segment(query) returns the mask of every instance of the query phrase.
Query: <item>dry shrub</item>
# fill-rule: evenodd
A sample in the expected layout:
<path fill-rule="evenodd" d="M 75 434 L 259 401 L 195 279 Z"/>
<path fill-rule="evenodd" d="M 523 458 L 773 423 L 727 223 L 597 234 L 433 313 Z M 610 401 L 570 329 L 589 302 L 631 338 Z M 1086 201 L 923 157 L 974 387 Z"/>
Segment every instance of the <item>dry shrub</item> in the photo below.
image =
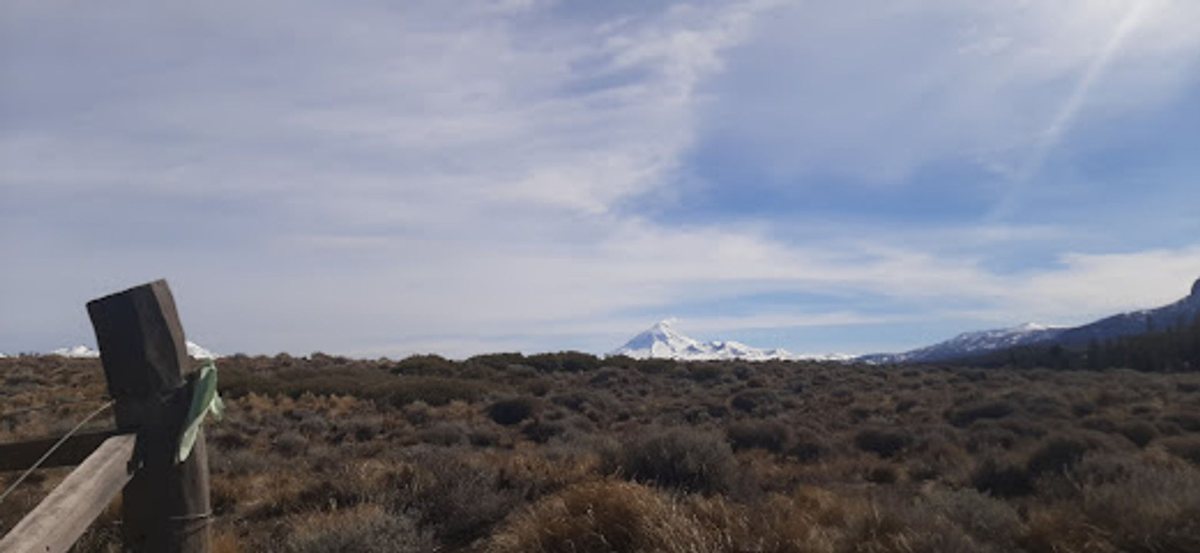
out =
<path fill-rule="evenodd" d="M 910 445 L 913 440 L 912 436 L 906 432 L 878 429 L 867 429 L 857 433 L 854 438 L 854 443 L 860 450 L 873 453 L 883 458 L 890 458 L 895 456 Z"/>
<path fill-rule="evenodd" d="M 814 553 L 835 551 L 840 528 L 847 520 L 843 501 L 834 494 L 814 488 L 803 488 L 789 496 L 773 494 L 752 505 L 731 502 L 720 496 L 706 498 L 695 496 L 686 498 L 684 503 L 692 514 L 711 534 L 710 540 L 721 545 L 720 551 L 732 552 L 747 551 L 766 553 Z"/>
<path fill-rule="evenodd" d="M 292 430 L 288 430 L 279 435 L 272 441 L 272 445 L 275 450 L 287 457 L 294 457 L 302 454 L 309 448 L 309 441 L 304 435 Z"/>
<path fill-rule="evenodd" d="M 391 369 L 391 371 L 398 374 L 415 375 L 438 375 L 453 374 L 455 367 L 455 363 L 438 355 L 428 354 L 423 355 L 412 355 L 396 363 Z"/>
<path fill-rule="evenodd" d="M 500 489 L 513 490 L 527 500 L 533 500 L 552 493 L 556 493 L 567 486 L 595 478 L 597 459 L 590 451 L 565 446 L 554 451 L 551 458 L 533 453 L 519 453 L 501 456 L 489 461 L 498 471 L 497 484 Z"/>
<path fill-rule="evenodd" d="M 1200 435 L 1190 435 L 1188 436 L 1178 436 L 1169 438 L 1162 440 L 1163 447 L 1169 452 L 1200 467 Z"/>
<path fill-rule="evenodd" d="M 1014 409 L 1010 404 L 1004 401 L 992 401 L 968 406 L 949 412 L 946 417 L 949 422 L 956 426 L 963 427 L 968 426 L 977 420 L 986 419 L 997 419 L 1005 417 L 1013 413 Z"/>
<path fill-rule="evenodd" d="M 461 423 L 447 422 L 443 421 L 434 424 L 428 428 L 422 430 L 419 434 L 420 441 L 429 444 L 443 446 L 452 446 L 465 444 L 468 440 L 468 431 Z"/>
<path fill-rule="evenodd" d="M 816 433 L 808 429 L 799 429 L 793 432 L 792 439 L 792 445 L 788 449 L 787 454 L 791 457 L 802 463 L 808 463 L 816 461 L 827 455 L 830 449 L 826 441 Z"/>
<path fill-rule="evenodd" d="M 492 538 L 486 551 L 493 553 L 633 553 L 637 552 L 688 553 L 716 552 L 720 550 L 709 540 L 707 531 L 690 515 L 662 493 L 634 483 L 611 481 L 601 481 L 581 484 L 542 500 L 501 527 Z"/>
<path fill-rule="evenodd" d="M 758 388 L 743 391 L 733 396 L 730 401 L 730 406 L 737 410 L 748 413 L 760 413 L 769 411 L 774 409 L 778 403 L 778 399 L 776 394 L 770 390 Z"/>
<path fill-rule="evenodd" d="M 866 508 L 854 513 L 843 532 L 839 551 L 859 553 L 922 552 L 926 551 L 933 552 L 978 553 L 997 551 L 988 546 L 979 544 L 944 516 L 915 504 L 911 500 L 885 496 L 874 500 Z"/>
<path fill-rule="evenodd" d="M 789 427 L 779 421 L 752 420 L 733 423 L 726 430 L 726 434 L 734 450 L 756 449 L 762 449 L 776 453 L 784 451 L 790 441 L 791 433 Z"/>
<path fill-rule="evenodd" d="M 977 542 L 982 543 L 992 542 L 1000 551 L 1010 551 L 1016 548 L 1016 541 L 1024 531 L 1024 524 L 1016 510 L 1009 503 L 991 498 L 971 489 L 952 490 L 938 489 L 929 493 L 922 498 L 922 506 L 951 521 Z"/>
<path fill-rule="evenodd" d="M 687 377 L 695 381 L 709 383 L 719 381 L 726 373 L 726 368 L 719 364 L 711 363 L 699 363 L 701 364 L 688 365 L 686 373 Z"/>
<path fill-rule="evenodd" d="M 854 503 L 826 490 L 810 487 L 801 487 L 788 496 L 775 495 L 771 497 L 749 512 L 747 527 L 752 531 L 741 543 L 753 542 L 757 538 L 765 551 L 784 553 L 816 551 L 832 551 L 840 529 L 847 524 Z"/>
<path fill-rule="evenodd" d="M 1156 438 L 1159 434 L 1156 428 L 1147 422 L 1143 421 L 1134 421 L 1116 426 L 1116 431 L 1123 436 L 1139 447 L 1144 447 Z"/>
<path fill-rule="evenodd" d="M 537 403 L 535 399 L 527 397 L 517 397 L 498 401 L 490 405 L 486 410 L 490 419 L 498 424 L 506 426 L 516 425 L 533 416 L 537 407 Z"/>
<path fill-rule="evenodd" d="M 485 393 L 485 389 L 479 382 L 455 378 L 423 377 L 401 377 L 399 382 L 393 384 L 383 391 L 381 399 L 386 400 L 391 406 L 402 406 L 417 401 L 423 401 L 429 405 L 438 406 L 445 405 L 455 400 L 472 402 Z"/>
<path fill-rule="evenodd" d="M 951 493 L 915 502 L 895 495 L 869 499 L 805 487 L 790 495 L 773 494 L 754 504 L 733 503 L 721 496 L 674 498 L 638 485 L 606 481 L 581 484 L 542 501 L 504 525 L 491 540 L 490 553 L 526 552 L 693 552 L 820 553 L 941 551 L 993 553 L 1012 551 L 1013 538 L 1021 532 L 1021 523 L 1011 508 L 982 496 Z"/>
<path fill-rule="evenodd" d="M 453 400 L 474 401 L 488 390 L 480 381 L 442 376 L 421 376 L 425 374 L 447 374 L 441 369 L 427 371 L 423 364 L 430 359 L 414 357 L 401 362 L 406 368 L 397 376 L 377 367 L 348 365 L 325 368 L 310 364 L 304 367 L 276 367 L 272 370 L 254 370 L 236 363 L 223 362 L 221 366 L 221 391 L 232 399 L 252 393 L 267 395 L 281 395 L 298 398 L 305 394 L 320 396 L 352 396 L 373 400 L 380 405 L 398 407 L 420 400 L 432 405 L 444 405 Z"/>
<path fill-rule="evenodd" d="M 1005 459 L 1000 459 L 993 457 L 987 457 L 978 464 L 971 477 L 971 484 L 976 490 L 999 497 L 1008 498 L 1024 496 L 1033 492 L 1033 482 L 1029 472 L 1025 467 Z"/>
<path fill-rule="evenodd" d="M 281 548 L 288 553 L 340 553 L 344 552 L 379 553 L 423 553 L 436 550 L 428 536 L 420 532 L 412 520 L 403 515 L 387 513 L 377 506 L 364 506 L 358 508 L 304 516 L 293 521 L 292 530 Z"/>
<path fill-rule="evenodd" d="M 1161 418 L 1168 422 L 1174 423 L 1184 430 L 1190 432 L 1200 432 L 1200 411 L 1176 410 L 1166 414 Z"/>
<path fill-rule="evenodd" d="M 1092 526 L 1081 513 L 1073 509 L 1060 507 L 1039 509 L 1033 512 L 1029 518 L 1027 534 L 1020 539 L 1023 550 L 1033 553 L 1119 553 L 1112 543 L 1107 540 L 1102 529 Z"/>
<path fill-rule="evenodd" d="M 398 510 L 415 512 L 422 527 L 431 528 L 435 536 L 442 542 L 455 545 L 466 545 L 488 534 L 492 527 L 522 503 L 524 490 L 506 486 L 495 463 L 490 463 L 485 459 L 470 457 L 461 449 L 440 448 L 433 450 L 417 450 L 411 456 L 412 464 L 395 475 L 398 491 L 394 502 Z"/>
<path fill-rule="evenodd" d="M 1074 436 L 1058 436 L 1044 440 L 1028 459 L 1026 467 L 1031 476 L 1035 478 L 1042 475 L 1060 475 L 1070 469 L 1083 458 L 1084 454 L 1096 448 L 1095 444 L 1086 439 Z"/>
<path fill-rule="evenodd" d="M 220 528 L 216 528 L 213 532 L 211 547 L 211 553 L 241 553 L 244 549 L 236 533 Z"/>
<path fill-rule="evenodd" d="M 870 466 L 865 472 L 863 476 L 864 480 L 876 484 L 895 484 L 899 478 L 898 470 L 893 466 L 885 464 Z"/>
<path fill-rule="evenodd" d="M 1024 548 L 1034 552 L 1067 552 L 1116 551 L 1136 553 L 1179 553 L 1200 551 L 1200 476 L 1193 468 L 1131 462 L 1125 465 L 1125 474 L 1121 478 L 1095 481 L 1085 478 L 1079 485 L 1080 499 L 1037 508 L 1030 515 L 1029 530 L 1023 541 Z"/>
<path fill-rule="evenodd" d="M 502 437 L 500 433 L 490 428 L 471 427 L 468 431 L 467 438 L 471 445 L 482 447 L 493 447 L 502 444 Z"/>
<path fill-rule="evenodd" d="M 430 405 L 423 401 L 417 400 L 404 406 L 402 411 L 405 420 L 411 424 L 416 425 L 424 424 L 430 421 L 433 413 Z"/>
<path fill-rule="evenodd" d="M 922 437 L 913 448 L 913 452 L 910 456 L 909 474 L 916 480 L 920 481 L 940 479 L 947 481 L 961 482 L 965 477 L 971 465 L 971 457 L 950 437 L 937 434 L 930 434 Z"/>
<path fill-rule="evenodd" d="M 540 444 L 544 444 L 556 437 L 563 435 L 566 431 L 566 427 L 563 423 L 539 420 L 534 420 L 522 427 L 521 434 L 531 441 Z"/>
<path fill-rule="evenodd" d="M 1002 427 L 994 421 L 981 421 L 969 426 L 966 444 L 967 452 L 974 453 L 984 452 L 993 449 L 1011 449 L 1020 441 L 1020 437 L 1010 429 Z"/>
<path fill-rule="evenodd" d="M 737 473 L 736 461 L 728 444 L 720 436 L 687 428 L 654 429 L 627 442 L 618 450 L 607 455 L 604 464 L 607 471 L 617 473 L 631 480 L 686 492 L 723 493 L 732 489 Z"/>
<path fill-rule="evenodd" d="M 270 468 L 270 459 L 259 453 L 244 448 L 230 449 L 223 447 L 215 447 L 211 442 L 207 449 L 209 459 L 208 463 L 212 473 L 216 475 L 223 475 L 234 477 L 263 472 Z"/>

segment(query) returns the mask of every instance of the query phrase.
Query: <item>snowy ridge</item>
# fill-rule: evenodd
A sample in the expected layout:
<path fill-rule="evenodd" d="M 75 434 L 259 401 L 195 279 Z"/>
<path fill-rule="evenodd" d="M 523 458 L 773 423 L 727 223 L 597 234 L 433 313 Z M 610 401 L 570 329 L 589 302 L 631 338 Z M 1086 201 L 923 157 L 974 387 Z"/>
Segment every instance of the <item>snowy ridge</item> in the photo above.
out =
<path fill-rule="evenodd" d="M 71 358 L 99 358 L 99 352 L 85 345 L 77 345 L 72 347 L 65 347 L 56 349 L 50 352 L 49 355 L 53 355 Z"/>
<path fill-rule="evenodd" d="M 854 357 L 846 355 L 797 355 L 782 349 L 760 349 L 735 341 L 719 341 L 701 342 L 680 333 L 672 325 L 672 320 L 664 320 L 635 336 L 621 347 L 610 353 L 614 355 L 623 355 L 639 359 L 653 358 L 700 361 L 705 360 L 738 360 L 755 361 L 778 360 L 848 360 Z"/>
<path fill-rule="evenodd" d="M 75 345 L 77 346 L 60 348 L 51 351 L 48 355 L 54 355 L 71 358 L 99 358 L 99 352 L 85 345 Z M 189 357 L 197 359 L 216 359 L 218 356 L 205 348 L 191 341 L 186 341 L 187 353 Z"/>
<path fill-rule="evenodd" d="M 1032 344 L 1052 340 L 1065 331 L 1066 327 L 1056 327 L 1033 323 L 1026 323 L 1015 327 L 967 332 L 945 341 L 933 345 L 895 354 L 873 354 L 860 357 L 860 360 L 871 363 L 896 363 L 927 362 L 969 356 L 1012 347 Z"/>

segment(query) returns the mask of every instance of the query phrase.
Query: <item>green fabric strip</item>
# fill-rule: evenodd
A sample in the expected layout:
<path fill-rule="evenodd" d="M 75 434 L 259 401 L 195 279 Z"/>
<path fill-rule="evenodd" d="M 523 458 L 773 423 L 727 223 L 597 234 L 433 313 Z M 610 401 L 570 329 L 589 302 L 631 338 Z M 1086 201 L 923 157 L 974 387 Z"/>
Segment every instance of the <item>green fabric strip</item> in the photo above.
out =
<path fill-rule="evenodd" d="M 223 415 L 224 406 L 217 390 L 217 370 L 212 360 L 208 360 L 201 368 L 195 385 L 183 432 L 181 434 L 176 459 L 176 463 L 182 463 L 190 456 L 205 416 L 211 413 L 214 419 L 219 421 Z"/>

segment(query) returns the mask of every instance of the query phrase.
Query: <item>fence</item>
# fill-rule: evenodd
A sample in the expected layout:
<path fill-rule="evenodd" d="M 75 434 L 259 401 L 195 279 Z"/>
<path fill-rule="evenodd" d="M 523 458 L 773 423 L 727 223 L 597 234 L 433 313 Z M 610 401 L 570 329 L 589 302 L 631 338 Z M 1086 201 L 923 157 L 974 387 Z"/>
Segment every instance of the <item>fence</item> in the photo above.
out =
<path fill-rule="evenodd" d="M 67 551 L 118 493 L 122 493 L 121 514 L 122 550 L 135 552 L 204 553 L 210 552 L 210 523 L 209 475 L 205 442 L 202 429 L 186 459 L 178 463 L 179 444 L 198 379 L 187 355 L 184 336 L 170 289 L 164 280 L 160 280 L 88 302 L 87 309 L 96 335 L 115 420 L 115 429 L 71 435 L 41 466 L 78 466 L 33 510 L 0 540 L 0 551 L 7 553 L 55 553 Z M 61 439 L 53 438 L 12 444 L 0 444 L 0 470 L 18 470 L 31 466 Z"/>

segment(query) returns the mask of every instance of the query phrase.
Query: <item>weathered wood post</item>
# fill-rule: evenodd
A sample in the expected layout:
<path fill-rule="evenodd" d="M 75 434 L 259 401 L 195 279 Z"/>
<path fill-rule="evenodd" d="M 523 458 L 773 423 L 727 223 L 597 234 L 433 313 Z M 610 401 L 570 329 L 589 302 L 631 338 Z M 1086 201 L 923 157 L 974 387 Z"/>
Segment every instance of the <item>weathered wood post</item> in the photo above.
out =
<path fill-rule="evenodd" d="M 153 553 L 208 553 L 210 549 L 210 519 L 209 474 L 204 436 L 202 430 L 188 459 L 178 464 L 174 462 L 179 436 L 190 401 L 190 390 L 186 377 L 191 371 L 184 335 L 169 287 L 163 279 L 88 302 L 87 307 L 95 332 L 110 394 L 115 401 L 114 410 L 118 432 L 137 432 L 137 445 L 133 462 L 140 466 L 123 491 L 123 538 L 126 551 Z"/>
<path fill-rule="evenodd" d="M 66 553 L 122 489 L 131 477 L 127 465 L 132 457 L 136 439 L 134 435 L 116 435 L 108 438 L 55 488 L 43 501 L 4 536 L 0 538 L 0 553 Z"/>

